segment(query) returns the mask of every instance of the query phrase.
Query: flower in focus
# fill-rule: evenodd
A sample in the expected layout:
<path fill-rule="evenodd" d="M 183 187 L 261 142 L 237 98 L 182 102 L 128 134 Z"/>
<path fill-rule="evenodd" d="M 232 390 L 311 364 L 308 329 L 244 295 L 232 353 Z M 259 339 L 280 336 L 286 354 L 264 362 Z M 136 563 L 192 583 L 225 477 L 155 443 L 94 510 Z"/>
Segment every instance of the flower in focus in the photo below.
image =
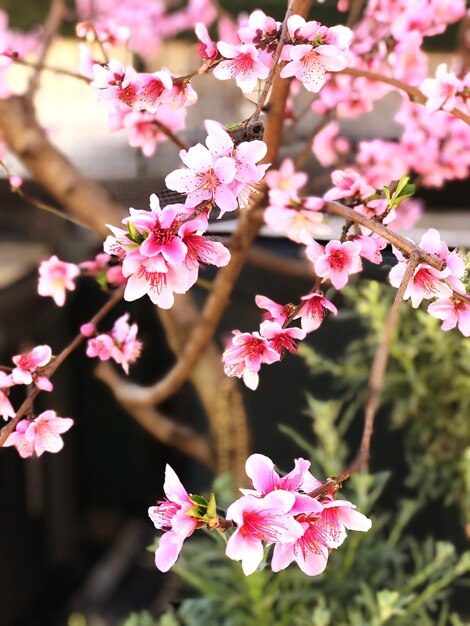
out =
<path fill-rule="evenodd" d="M 86 355 L 91 358 L 96 357 L 103 361 L 107 360 L 111 358 L 117 363 L 121 365 L 127 375 L 129 372 L 129 365 L 135 362 L 140 355 L 142 344 L 137 338 L 138 328 L 137 324 L 128 325 L 129 314 L 127 313 L 116 320 L 112 329 L 109 333 L 101 334 L 96 337 L 88 339 Z"/>
<path fill-rule="evenodd" d="M 63 447 L 63 441 L 60 435 L 69 430 L 73 424 L 73 419 L 57 417 L 55 411 L 51 410 L 46 410 L 31 421 L 27 420 L 22 420 L 17 424 L 16 429 L 5 441 L 4 446 L 15 446 L 22 457 L 24 458 L 34 455 L 40 456 L 46 451 L 55 453 L 60 451 Z"/>
<path fill-rule="evenodd" d="M 315 293 L 311 293 L 301 297 L 301 300 L 304 302 L 296 315 L 295 319 L 300 318 L 301 320 L 301 328 L 307 333 L 317 330 L 323 322 L 328 310 L 335 315 L 337 314 L 337 309 L 334 304 L 324 297 L 322 293 L 317 292 Z"/>
<path fill-rule="evenodd" d="M 159 545 L 155 555 L 156 566 L 160 571 L 165 572 L 169 570 L 177 559 L 181 550 L 184 540 L 192 534 L 199 524 L 198 519 L 187 514 L 194 506 L 187 492 L 174 471 L 170 466 L 166 465 L 165 474 L 164 491 L 166 499 L 149 508 L 148 514 L 157 529 L 165 531 L 159 541 Z"/>
<path fill-rule="evenodd" d="M 37 387 L 45 391 L 52 391 L 53 386 L 49 379 L 40 374 L 40 370 L 51 362 L 52 355 L 52 349 L 47 345 L 41 345 L 34 348 L 30 353 L 15 355 L 12 359 L 16 366 L 12 371 L 12 379 L 15 384 L 31 384 L 33 381 Z"/>
<path fill-rule="evenodd" d="M 336 289 L 341 289 L 347 283 L 350 274 L 359 272 L 362 268 L 360 254 L 362 249 L 361 244 L 348 241 L 342 243 L 336 240 L 332 240 L 324 247 L 314 241 L 307 247 L 306 252 L 307 256 L 314 264 L 315 273 L 324 280 L 329 279 Z"/>
<path fill-rule="evenodd" d="M 269 341 L 257 332 L 249 333 L 243 333 L 234 329 L 231 344 L 226 349 L 223 354 L 222 359 L 224 363 L 224 370 L 227 375 L 242 378 L 246 386 L 253 390 L 257 388 L 259 380 L 258 373 L 262 363 L 270 364 L 280 360 L 280 354 L 275 350 L 269 346 Z"/>

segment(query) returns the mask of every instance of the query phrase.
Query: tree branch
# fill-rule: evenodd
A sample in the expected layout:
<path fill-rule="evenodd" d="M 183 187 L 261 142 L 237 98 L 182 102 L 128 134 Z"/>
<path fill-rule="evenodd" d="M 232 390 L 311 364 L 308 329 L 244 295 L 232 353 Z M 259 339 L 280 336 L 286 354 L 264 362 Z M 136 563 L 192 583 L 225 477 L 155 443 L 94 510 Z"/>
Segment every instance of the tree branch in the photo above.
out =
<path fill-rule="evenodd" d="M 14 430 L 18 422 L 31 410 L 34 401 L 41 391 L 39 388 L 34 388 L 28 395 L 19 408 L 14 418 L 7 423 L 0 431 L 0 447 L 2 447 L 6 439 Z M 85 338 L 82 334 L 78 334 L 67 347 L 40 372 L 49 379 L 57 370 L 74 350 L 83 342 Z M 91 319 L 89 323 L 96 326 L 106 315 L 123 297 L 124 288 L 120 288 L 112 294 L 108 300 Z"/>
<path fill-rule="evenodd" d="M 409 85 L 395 78 L 365 70 L 354 68 L 347 68 L 337 73 L 349 75 L 355 77 L 363 77 L 373 81 L 381 82 L 392 86 L 399 90 L 403 91 L 408 94 L 411 100 L 424 105 L 427 101 L 427 97 L 417 88 Z M 446 112 L 460 119 L 470 125 L 470 116 L 456 107 Z"/>
<path fill-rule="evenodd" d="M 404 275 L 398 289 L 392 306 L 385 322 L 382 338 L 374 356 L 369 379 L 367 400 L 366 401 L 363 434 L 357 455 L 350 467 L 348 473 L 361 469 L 367 472 L 370 454 L 370 445 L 376 413 L 378 408 L 390 352 L 391 343 L 398 321 L 400 313 L 400 306 L 409 283 L 420 260 L 419 251 L 415 249 L 412 253 Z"/>

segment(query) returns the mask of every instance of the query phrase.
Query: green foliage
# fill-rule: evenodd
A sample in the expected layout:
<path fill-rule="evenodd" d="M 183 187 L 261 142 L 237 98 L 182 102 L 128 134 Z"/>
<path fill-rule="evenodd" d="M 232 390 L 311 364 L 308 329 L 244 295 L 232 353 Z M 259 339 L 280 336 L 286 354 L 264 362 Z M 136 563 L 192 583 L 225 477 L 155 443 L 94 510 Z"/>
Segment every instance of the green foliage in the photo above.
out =
<path fill-rule="evenodd" d="M 420 543 L 406 534 L 409 522 L 421 508 L 422 503 L 419 499 L 399 501 L 395 509 L 376 514 L 377 503 L 389 478 L 387 472 L 374 475 L 356 474 L 346 483 L 344 496 L 354 502 L 360 511 L 373 516 L 373 527 L 368 533 L 351 532 L 341 548 L 332 552 L 325 573 L 317 577 L 308 577 L 294 565 L 276 574 L 267 566 L 246 578 L 240 564 L 224 556 L 225 541 L 218 533 L 213 532 L 187 541 L 174 570 L 194 597 L 183 599 L 178 608 L 173 608 L 155 622 L 125 622 L 124 626 L 254 626 L 408 626 L 413 623 L 422 626 L 464 626 L 458 615 L 450 613 L 447 600 L 454 582 L 470 570 L 470 552 L 458 555 L 451 544 L 428 539 Z M 334 474 L 345 467 L 349 452 L 342 435 L 351 417 L 340 411 L 342 405 L 337 402 L 320 402 L 310 397 L 308 410 L 316 437 L 315 446 L 292 433 L 305 455 L 311 457 L 313 470 L 319 476 Z"/>
<path fill-rule="evenodd" d="M 469 523 L 470 517 L 470 343 L 458 330 L 442 331 L 438 320 L 431 317 L 423 308 L 415 310 L 407 302 L 402 304 L 398 335 L 392 345 L 381 403 L 386 406 L 392 428 L 406 429 L 403 454 L 409 468 L 407 484 L 428 499 L 439 499 L 445 504 L 455 503 L 462 512 L 463 523 Z M 389 287 L 375 282 L 363 282 L 353 289 L 345 290 L 351 305 L 362 321 L 365 332 L 360 339 L 352 342 L 338 360 L 329 360 L 306 346 L 301 351 L 314 374 L 329 373 L 333 378 L 337 396 L 342 398 L 346 419 L 363 410 L 367 389 L 367 383 L 374 352 L 379 341 L 393 294 Z M 375 449 L 386 444 L 376 440 Z"/>

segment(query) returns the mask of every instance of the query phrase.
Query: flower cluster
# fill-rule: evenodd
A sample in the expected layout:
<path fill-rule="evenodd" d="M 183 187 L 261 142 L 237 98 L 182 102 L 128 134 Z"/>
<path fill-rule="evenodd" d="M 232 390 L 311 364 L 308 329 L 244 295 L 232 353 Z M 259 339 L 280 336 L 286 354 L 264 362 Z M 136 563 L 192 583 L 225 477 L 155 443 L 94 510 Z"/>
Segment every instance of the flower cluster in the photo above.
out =
<path fill-rule="evenodd" d="M 232 138 L 225 128 L 217 122 L 206 120 L 205 125 L 207 133 L 206 146 L 199 144 L 180 152 L 180 156 L 186 167 L 174 171 L 167 175 L 165 181 L 167 188 L 186 194 L 186 207 L 193 208 L 204 202 L 209 202 L 218 206 L 220 210 L 219 218 L 227 211 L 231 211 L 246 206 L 254 186 L 262 179 L 269 165 L 257 163 L 266 155 L 267 147 L 262 140 L 245 141 L 235 145 Z"/>
<path fill-rule="evenodd" d="M 404 299 L 410 299 L 413 307 L 417 308 L 424 299 L 437 299 L 428 306 L 428 312 L 434 317 L 443 320 L 442 329 L 447 330 L 457 327 L 464 336 L 470 336 L 470 300 L 466 293 L 462 279 L 465 273 L 465 265 L 463 260 L 456 251 L 450 252 L 446 244 L 442 242 L 438 230 L 430 228 L 423 236 L 419 244 L 420 248 L 436 256 L 445 263 L 445 268 L 439 271 L 425 263 L 419 263 L 416 267 L 405 291 Z M 389 279 L 392 286 L 398 287 L 404 275 L 407 265 L 406 260 L 398 250 L 392 249 L 399 262 L 390 272 Z"/>
<path fill-rule="evenodd" d="M 333 496 L 334 490 L 322 490 L 323 484 L 309 472 L 310 462 L 301 458 L 296 460 L 294 470 L 281 477 L 270 458 L 260 454 L 253 454 L 246 461 L 246 472 L 252 482 L 253 489 L 241 489 L 243 495 L 228 507 L 225 519 L 236 528 L 227 541 L 226 555 L 230 558 L 241 562 L 245 575 L 249 575 L 256 571 L 264 559 L 265 547 L 274 546 L 270 566 L 276 573 L 295 561 L 303 572 L 312 576 L 320 574 L 325 570 L 330 552 L 340 546 L 347 536 L 346 529 L 368 531 L 372 522 L 364 515 L 356 511 L 353 504 L 345 500 L 335 500 Z M 184 540 L 192 534 L 196 528 L 207 525 L 211 528 L 218 528 L 221 524 L 215 515 L 208 514 L 208 506 L 200 514 L 195 504 L 203 500 L 198 496 L 189 496 L 173 470 L 167 465 L 164 488 L 166 499 L 149 509 L 149 515 L 157 529 L 165 531 L 159 542 L 155 558 L 157 568 L 165 572 L 174 564 L 181 550 Z M 312 495 L 316 490 L 318 497 Z"/>
<path fill-rule="evenodd" d="M 295 353 L 297 349 L 297 341 L 305 338 L 306 334 L 319 328 L 327 312 L 337 313 L 336 307 L 319 292 L 313 292 L 302 297 L 300 305 L 296 307 L 291 304 L 283 306 L 262 295 L 256 296 L 256 303 L 260 308 L 265 309 L 264 321 L 260 324 L 259 332 L 243 333 L 234 329 L 230 344 L 226 348 L 223 354 L 224 371 L 227 375 L 242 378 L 246 386 L 253 390 L 257 388 L 259 381 L 259 371 L 263 363 L 270 364 L 281 360 L 287 352 Z M 301 318 L 301 328 L 295 327 L 286 327 L 288 322 Z"/>
<path fill-rule="evenodd" d="M 116 320 L 111 331 L 89 338 L 86 351 L 87 356 L 91 358 L 96 357 L 103 361 L 112 359 L 117 363 L 121 365 L 125 373 L 129 374 L 129 365 L 135 362 L 140 355 L 142 344 L 137 338 L 138 328 L 137 324 L 128 325 L 129 316 L 128 312 Z M 88 337 L 96 331 L 91 324 L 86 324 L 81 327 L 81 332 L 84 336 Z"/>
<path fill-rule="evenodd" d="M 296 243 L 303 243 L 306 238 L 328 234 L 330 230 L 324 222 L 323 214 L 319 212 L 324 207 L 324 201 L 320 198 L 312 196 L 301 198 L 298 191 L 304 186 L 307 180 L 307 175 L 303 172 L 295 172 L 294 165 L 291 159 L 285 159 L 282 163 L 279 170 L 271 170 L 266 173 L 265 181 L 269 188 L 269 202 L 264 214 L 264 219 L 267 225 L 275 231 L 283 234 Z"/>
<path fill-rule="evenodd" d="M 200 263 L 222 266 L 227 264 L 230 258 L 229 252 L 221 243 L 213 241 L 204 236 L 208 223 L 207 214 L 198 212 L 182 204 L 175 204 L 161 208 L 158 198 L 154 193 L 150 199 L 150 211 L 130 208 L 130 216 L 123 220 L 127 230 L 112 226 L 108 226 L 113 234 L 105 240 L 104 248 L 107 253 L 118 258 L 122 263 L 122 274 L 127 279 L 124 298 L 130 302 L 147 294 L 152 302 L 163 308 L 170 308 L 174 301 L 174 293 L 185 293 L 197 280 Z"/>

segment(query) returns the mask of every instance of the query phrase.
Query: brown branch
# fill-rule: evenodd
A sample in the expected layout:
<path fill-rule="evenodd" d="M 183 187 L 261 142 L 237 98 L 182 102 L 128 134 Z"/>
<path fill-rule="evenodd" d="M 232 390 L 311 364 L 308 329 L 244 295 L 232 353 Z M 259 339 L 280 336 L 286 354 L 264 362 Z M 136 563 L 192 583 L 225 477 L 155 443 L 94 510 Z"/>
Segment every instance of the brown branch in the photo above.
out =
<path fill-rule="evenodd" d="M 166 126 L 162 123 L 155 119 L 152 121 L 163 134 L 178 147 L 181 149 L 188 150 L 190 147 L 181 140 Z"/>
<path fill-rule="evenodd" d="M 406 238 L 391 231 L 380 222 L 372 218 L 367 217 L 351 208 L 337 202 L 330 201 L 325 203 L 327 211 L 344 217 L 348 221 L 362 225 L 386 240 L 407 256 L 411 256 L 413 252 L 418 251 L 420 261 L 424 262 L 439 271 L 445 270 L 445 262 L 438 257 L 420 248 L 413 242 Z"/>
<path fill-rule="evenodd" d="M 11 56 L 13 62 L 20 65 L 36 70 L 47 71 L 58 74 L 81 80 L 91 84 L 92 79 L 89 78 L 74 71 L 59 67 L 42 64 L 41 65 L 37 62 L 30 61 L 17 56 Z"/>
<path fill-rule="evenodd" d="M 42 186 L 63 207 L 92 229 L 99 236 L 104 238 L 107 234 L 106 223 L 117 223 L 124 215 L 124 209 L 110 198 L 106 191 L 99 185 L 84 178 L 69 160 L 51 144 L 36 119 L 32 105 L 25 97 L 15 96 L 6 100 L 0 100 L 0 126 L 5 140 L 12 152 L 16 154 L 25 166 Z"/>
<path fill-rule="evenodd" d="M 161 442 L 176 449 L 210 468 L 214 470 L 215 455 L 208 438 L 199 434 L 191 428 L 183 424 L 179 424 L 148 405 L 137 405 L 131 401 L 123 401 L 119 396 L 118 389 L 121 384 L 121 378 L 114 370 L 110 364 L 102 362 L 98 365 L 95 371 L 97 378 L 106 383 L 125 410 L 148 432 Z"/>
<path fill-rule="evenodd" d="M 373 81 L 381 82 L 387 84 L 407 93 L 411 100 L 424 105 L 427 101 L 427 97 L 417 88 L 409 85 L 395 78 L 369 71 L 356 68 L 346 68 L 338 73 L 349 75 L 355 77 L 363 77 Z M 454 108 L 446 112 L 460 119 L 470 125 L 470 115 L 459 109 L 454 107 Z"/>
<path fill-rule="evenodd" d="M 41 391 L 40 389 L 36 388 L 30 392 L 17 411 L 15 417 L 0 430 L 0 447 L 2 447 L 6 439 L 14 430 L 18 422 L 31 410 L 34 401 Z M 85 338 L 82 334 L 78 334 L 62 351 L 51 363 L 42 370 L 40 373 L 48 378 L 52 377 L 57 370 L 74 350 L 83 342 Z M 125 289 L 121 288 L 113 293 L 108 300 L 91 319 L 89 323 L 96 326 L 105 316 L 122 298 Z"/>
<path fill-rule="evenodd" d="M 61 26 L 66 10 L 66 4 L 65 0 L 51 0 L 47 17 L 44 24 L 44 33 L 42 45 L 35 71 L 30 80 L 27 91 L 27 96 L 31 99 L 35 93 L 39 85 L 40 76 L 50 47 Z"/>
<path fill-rule="evenodd" d="M 412 253 L 404 275 L 398 289 L 393 303 L 386 320 L 381 341 L 376 351 L 373 361 L 369 378 L 367 398 L 366 402 L 363 433 L 358 452 L 348 471 L 350 473 L 357 470 L 368 470 L 370 451 L 370 445 L 376 413 L 378 408 L 390 352 L 391 343 L 398 321 L 400 313 L 400 306 L 409 283 L 420 260 L 420 253 L 415 249 Z"/>

